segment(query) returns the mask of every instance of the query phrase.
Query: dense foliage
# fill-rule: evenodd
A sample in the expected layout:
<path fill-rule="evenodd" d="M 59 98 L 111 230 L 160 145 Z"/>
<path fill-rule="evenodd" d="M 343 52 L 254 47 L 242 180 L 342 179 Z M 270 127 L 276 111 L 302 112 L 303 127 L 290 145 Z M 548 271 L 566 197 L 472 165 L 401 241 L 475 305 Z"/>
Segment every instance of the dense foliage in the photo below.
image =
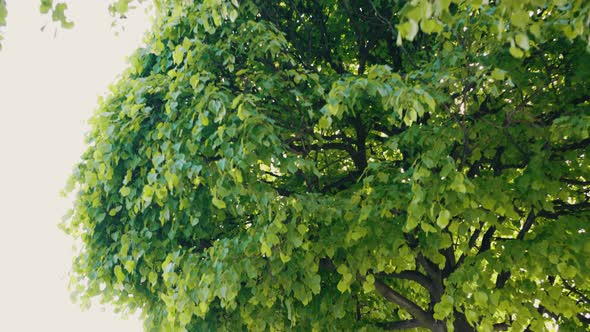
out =
<path fill-rule="evenodd" d="M 123 308 L 142 309 L 147 331 L 267 330 L 362 331 L 414 328 L 437 331 L 544 330 L 590 330 L 590 190 L 589 136 L 590 126 L 590 54 L 588 50 L 590 2 L 547 0 L 397 0 L 159 1 L 157 20 L 143 47 L 131 58 L 131 65 L 97 109 L 88 138 L 88 149 L 72 176 L 71 189 L 77 192 L 74 211 L 62 227 L 83 244 L 74 264 L 74 285 L 82 301 L 98 296 Z"/>

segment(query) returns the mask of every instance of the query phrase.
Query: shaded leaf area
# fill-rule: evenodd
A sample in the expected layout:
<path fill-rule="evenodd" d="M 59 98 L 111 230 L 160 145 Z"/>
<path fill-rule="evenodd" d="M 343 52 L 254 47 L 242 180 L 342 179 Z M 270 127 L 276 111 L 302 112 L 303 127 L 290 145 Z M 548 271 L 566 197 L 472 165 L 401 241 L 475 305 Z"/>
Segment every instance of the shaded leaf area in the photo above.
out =
<path fill-rule="evenodd" d="M 141 309 L 147 331 L 269 330 L 368 331 L 410 329 L 440 331 L 509 330 L 588 330 L 590 306 L 588 219 L 590 215 L 588 144 L 590 124 L 590 56 L 587 49 L 588 26 L 575 24 L 588 18 L 589 4 L 552 1 L 412 1 L 258 1 L 161 2 L 157 21 L 141 49 L 130 59 L 131 65 L 97 109 L 88 138 L 88 147 L 69 184 L 77 194 L 73 214 L 62 226 L 84 244 L 75 261 L 73 284 L 82 302 L 98 295 L 125 310 Z"/>

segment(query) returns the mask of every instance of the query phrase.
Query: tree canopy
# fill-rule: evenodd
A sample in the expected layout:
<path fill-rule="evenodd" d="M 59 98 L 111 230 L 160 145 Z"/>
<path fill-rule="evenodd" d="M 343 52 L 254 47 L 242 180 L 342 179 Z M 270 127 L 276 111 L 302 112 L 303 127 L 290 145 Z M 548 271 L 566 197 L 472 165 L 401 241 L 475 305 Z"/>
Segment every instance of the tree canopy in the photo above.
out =
<path fill-rule="evenodd" d="M 288 331 L 368 331 L 410 329 L 439 331 L 544 330 L 590 330 L 590 170 L 589 155 L 590 107 L 590 1 L 541 0 L 318 0 L 158 1 L 157 18 L 145 44 L 130 58 L 130 67 L 99 103 L 88 138 L 88 149 L 77 166 L 68 188 L 76 193 L 74 210 L 61 226 L 83 244 L 74 262 L 73 287 L 82 302 L 98 296 L 124 310 L 142 309 L 146 331 Z"/>

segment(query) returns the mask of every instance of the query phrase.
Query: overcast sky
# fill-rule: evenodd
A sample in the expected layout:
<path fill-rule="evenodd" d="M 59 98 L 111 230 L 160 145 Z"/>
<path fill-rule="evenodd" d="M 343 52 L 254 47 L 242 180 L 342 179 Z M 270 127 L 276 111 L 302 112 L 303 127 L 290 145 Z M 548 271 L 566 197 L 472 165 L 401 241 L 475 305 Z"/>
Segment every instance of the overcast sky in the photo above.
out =
<path fill-rule="evenodd" d="M 55 37 L 53 27 L 41 33 L 40 29 L 49 19 L 39 14 L 39 0 L 8 0 L 8 23 L 4 34 L 3 49 L 0 53 L 0 331 L 12 332 L 29 331 L 87 332 L 91 331 L 128 332 L 141 331 L 138 318 L 123 319 L 108 308 L 103 313 L 98 306 L 84 312 L 70 302 L 67 281 L 72 259 L 71 240 L 56 227 L 72 203 L 58 195 L 84 148 L 83 138 L 88 129 L 86 123 L 96 106 L 98 96 L 106 93 L 109 86 L 126 66 L 126 57 L 139 45 L 150 20 L 141 10 L 131 14 L 125 25 L 126 30 L 117 37 L 111 27 L 112 19 L 108 14 L 106 0 L 70 0 L 69 16 L 77 23 L 73 30 L 58 30 Z"/>

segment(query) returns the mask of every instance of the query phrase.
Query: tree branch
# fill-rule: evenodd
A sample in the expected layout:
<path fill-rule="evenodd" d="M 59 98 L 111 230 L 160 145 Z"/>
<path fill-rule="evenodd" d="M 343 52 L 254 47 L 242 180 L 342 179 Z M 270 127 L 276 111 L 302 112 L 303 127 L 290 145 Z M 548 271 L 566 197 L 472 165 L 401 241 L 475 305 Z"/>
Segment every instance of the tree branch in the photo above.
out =
<path fill-rule="evenodd" d="M 404 271 L 397 273 L 381 273 L 377 275 L 382 276 L 414 281 L 419 284 L 423 287 L 431 292 L 433 291 L 433 286 L 432 281 L 428 277 L 421 273 L 417 271 L 413 271 L 407 270 L 409 271 Z"/>
<path fill-rule="evenodd" d="M 587 211 L 588 208 L 590 208 L 590 202 L 585 201 L 577 204 L 569 204 L 563 203 L 559 204 L 554 207 L 555 212 L 551 212 L 543 210 L 538 213 L 538 217 L 539 216 L 551 219 L 556 219 L 560 216 L 566 214 L 574 212 L 580 212 Z"/>
<path fill-rule="evenodd" d="M 509 271 L 503 271 L 499 273 L 496 280 L 496 289 L 500 289 L 503 288 L 510 277 L 511 276 L 511 272 Z"/>
<path fill-rule="evenodd" d="M 534 212 L 535 211 L 531 210 L 526 219 L 526 220 L 518 234 L 517 237 L 518 240 L 523 240 L 525 235 L 529 231 L 532 226 L 534 222 L 536 217 Z"/>
<path fill-rule="evenodd" d="M 419 306 L 394 290 L 379 279 L 375 278 L 374 286 L 377 291 L 390 302 L 394 303 L 412 315 L 421 325 L 426 327 L 433 326 L 437 323 L 436 322 L 433 317 Z M 319 267 L 328 270 L 335 270 L 336 268 L 333 262 L 328 258 L 322 258 L 319 262 Z M 357 273 L 357 278 L 365 282 L 365 277 Z"/>
<path fill-rule="evenodd" d="M 570 285 L 566 280 L 563 280 L 564 287 L 577 295 L 585 302 L 588 303 L 590 303 L 590 298 L 575 287 Z"/>
<path fill-rule="evenodd" d="M 377 291 L 384 297 L 389 301 L 399 306 L 410 314 L 419 322 L 424 326 L 432 326 L 435 322 L 434 318 L 428 313 L 416 304 L 405 297 L 391 288 L 380 280 L 379 279 L 375 279 L 374 285 Z M 364 280 L 364 277 L 359 275 L 360 279 Z"/>
<path fill-rule="evenodd" d="M 590 314 L 586 313 L 586 314 L 579 313 L 576 317 L 584 324 L 588 326 L 590 326 L 590 318 L 587 316 Z"/>
<path fill-rule="evenodd" d="M 570 179 L 562 177 L 561 179 L 560 177 L 560 181 L 562 181 L 568 184 L 584 186 L 586 186 L 590 185 L 590 181 L 585 181 L 574 179 Z"/>
<path fill-rule="evenodd" d="M 558 150 L 563 151 L 572 150 L 576 149 L 587 148 L 590 144 L 590 138 L 588 138 L 578 142 L 565 145 L 558 148 Z"/>
<path fill-rule="evenodd" d="M 428 290 L 430 291 L 430 307 L 433 308 L 436 303 L 440 302 L 442 295 L 444 291 L 443 281 L 441 271 L 436 265 L 426 258 L 425 258 L 421 253 L 417 255 L 416 260 L 417 263 L 422 266 L 432 281 L 431 284 L 432 288 Z"/>
<path fill-rule="evenodd" d="M 491 226 L 484 234 L 481 245 L 478 253 L 482 253 L 490 249 L 491 249 L 491 244 L 496 228 L 495 226 Z"/>

